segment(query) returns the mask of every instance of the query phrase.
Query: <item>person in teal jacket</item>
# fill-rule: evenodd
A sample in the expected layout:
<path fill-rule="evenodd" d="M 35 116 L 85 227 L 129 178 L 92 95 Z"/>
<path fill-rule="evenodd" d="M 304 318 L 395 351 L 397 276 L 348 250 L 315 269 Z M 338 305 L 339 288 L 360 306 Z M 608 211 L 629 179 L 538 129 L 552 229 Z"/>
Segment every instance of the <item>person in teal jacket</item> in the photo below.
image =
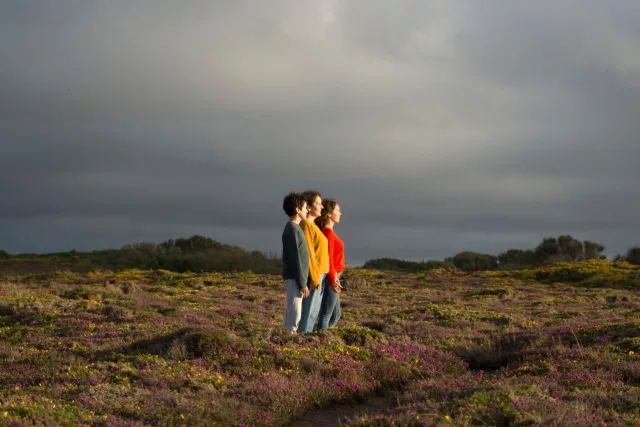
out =
<path fill-rule="evenodd" d="M 285 283 L 287 296 L 286 311 L 284 325 L 293 334 L 297 333 L 302 311 L 302 302 L 309 294 L 308 282 L 310 262 L 308 245 L 304 234 L 299 224 L 302 219 L 306 218 L 308 210 L 305 198 L 300 193 L 290 193 L 284 198 L 283 207 L 285 213 L 289 216 L 289 220 L 285 226 L 282 236 L 282 276 Z"/>

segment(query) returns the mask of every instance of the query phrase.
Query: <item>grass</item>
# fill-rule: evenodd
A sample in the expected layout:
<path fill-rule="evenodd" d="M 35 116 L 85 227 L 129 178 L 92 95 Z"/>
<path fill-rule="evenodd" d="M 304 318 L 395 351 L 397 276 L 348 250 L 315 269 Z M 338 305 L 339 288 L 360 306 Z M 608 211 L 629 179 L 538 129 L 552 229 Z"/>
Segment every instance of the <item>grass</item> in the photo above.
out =
<path fill-rule="evenodd" d="M 393 409 L 377 414 L 347 419 L 342 424 L 355 426 L 428 425 L 631 425 L 640 423 L 640 285 L 637 268 L 623 263 L 589 262 L 580 264 L 551 266 L 543 269 L 469 274 L 443 270 L 417 274 L 401 274 L 355 269 L 348 271 L 348 289 L 342 296 L 343 316 L 337 328 L 318 333 L 291 336 L 282 329 L 285 297 L 283 285 L 277 276 L 242 273 L 177 274 L 165 270 L 75 273 L 61 271 L 23 275 L 4 273 L 0 280 L 0 425 L 85 425 L 108 426 L 167 425 L 283 425 L 310 411 L 340 403 L 358 403 L 376 395 L 393 402 Z"/>

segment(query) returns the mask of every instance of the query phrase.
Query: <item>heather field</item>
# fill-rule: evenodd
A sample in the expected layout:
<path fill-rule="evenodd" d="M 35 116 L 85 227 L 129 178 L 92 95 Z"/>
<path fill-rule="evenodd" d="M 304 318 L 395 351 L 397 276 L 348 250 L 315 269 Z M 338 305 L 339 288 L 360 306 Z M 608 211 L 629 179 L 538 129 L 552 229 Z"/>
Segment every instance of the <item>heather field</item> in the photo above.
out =
<path fill-rule="evenodd" d="M 373 426 L 482 425 L 640 425 L 640 270 L 627 262 L 588 261 L 576 264 L 560 264 L 535 270 L 464 273 L 441 270 L 409 275 L 357 269 L 347 270 L 348 287 L 342 298 L 343 316 L 339 327 L 320 333 L 291 336 L 282 329 L 285 294 L 279 277 L 247 273 L 179 274 L 161 270 L 87 273 L 51 272 L 19 275 L 5 272 L 0 276 L 0 420 L 3 425 L 93 425 L 97 426 L 180 425 L 323 425 Z"/>

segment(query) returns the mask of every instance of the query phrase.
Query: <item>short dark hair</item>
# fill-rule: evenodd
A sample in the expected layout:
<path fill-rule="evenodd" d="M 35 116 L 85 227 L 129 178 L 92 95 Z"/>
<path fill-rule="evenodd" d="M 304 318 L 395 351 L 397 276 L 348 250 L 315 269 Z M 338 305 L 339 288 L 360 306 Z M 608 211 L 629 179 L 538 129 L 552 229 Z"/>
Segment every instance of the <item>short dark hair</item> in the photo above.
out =
<path fill-rule="evenodd" d="M 284 197 L 283 204 L 283 209 L 286 214 L 290 217 L 296 215 L 298 209 L 302 209 L 305 202 L 305 198 L 302 194 L 293 192 Z"/>
<path fill-rule="evenodd" d="M 318 191 L 314 190 L 308 190 L 302 193 L 306 201 L 308 206 L 310 207 L 314 204 L 315 200 L 317 197 L 321 197 L 321 195 Z"/>

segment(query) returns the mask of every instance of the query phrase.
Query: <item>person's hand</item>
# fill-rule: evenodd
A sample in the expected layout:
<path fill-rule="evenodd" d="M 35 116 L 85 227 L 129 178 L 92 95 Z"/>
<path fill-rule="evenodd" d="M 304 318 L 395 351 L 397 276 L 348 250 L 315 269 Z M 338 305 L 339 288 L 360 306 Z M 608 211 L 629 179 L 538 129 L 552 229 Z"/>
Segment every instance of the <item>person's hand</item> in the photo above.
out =
<path fill-rule="evenodd" d="M 340 284 L 339 280 L 335 280 L 337 281 L 333 283 L 330 286 L 332 289 L 334 291 L 340 295 L 341 295 L 342 291 L 342 287 Z"/>
<path fill-rule="evenodd" d="M 308 286 L 305 286 L 302 290 L 302 296 L 303 298 L 307 298 L 309 294 L 309 290 Z"/>

